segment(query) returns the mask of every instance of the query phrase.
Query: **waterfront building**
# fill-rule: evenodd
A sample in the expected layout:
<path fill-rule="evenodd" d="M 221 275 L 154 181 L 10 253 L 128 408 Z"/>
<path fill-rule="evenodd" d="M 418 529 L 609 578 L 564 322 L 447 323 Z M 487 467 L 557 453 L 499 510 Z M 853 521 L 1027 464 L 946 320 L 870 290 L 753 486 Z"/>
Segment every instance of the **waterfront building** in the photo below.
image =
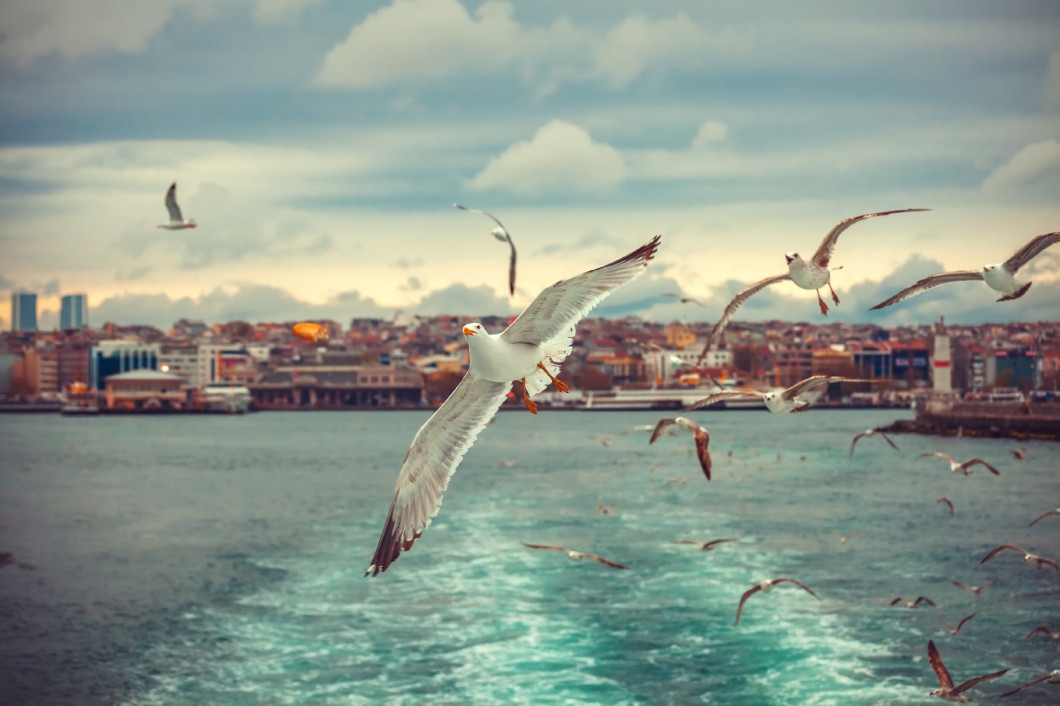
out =
<path fill-rule="evenodd" d="M 21 292 L 11 294 L 11 331 L 16 332 L 32 332 L 37 330 L 37 295 L 33 293 Z"/>
<path fill-rule="evenodd" d="M 87 295 L 83 294 L 72 294 L 61 297 L 60 329 L 79 328 L 83 328 L 88 326 L 88 316 Z"/>
<path fill-rule="evenodd" d="M 214 383 L 221 382 L 232 384 L 245 384 L 255 381 L 260 377 L 255 362 L 255 357 L 246 345 L 228 343 L 224 344 L 199 344 L 196 363 L 196 372 L 191 381 L 193 387 L 200 389 Z M 268 354 L 268 346 L 256 346 L 258 355 L 264 354 L 266 361 Z"/>
<path fill-rule="evenodd" d="M 138 341 L 121 339 L 100 341 L 91 349 L 89 365 L 89 386 L 98 390 L 103 388 L 103 381 L 111 375 L 136 370 L 157 370 L 161 347 L 159 343 L 143 344 Z"/>
<path fill-rule="evenodd" d="M 423 374 L 413 368 L 376 365 L 331 365 L 298 364 L 280 366 L 249 386 L 255 409 L 326 409 L 392 407 L 411 407 L 420 405 L 423 391 Z"/>
<path fill-rule="evenodd" d="M 186 408 L 187 395 L 183 387 L 183 380 L 180 376 L 152 369 L 141 369 L 105 376 L 105 401 L 107 410 L 136 411 L 178 411 Z"/>

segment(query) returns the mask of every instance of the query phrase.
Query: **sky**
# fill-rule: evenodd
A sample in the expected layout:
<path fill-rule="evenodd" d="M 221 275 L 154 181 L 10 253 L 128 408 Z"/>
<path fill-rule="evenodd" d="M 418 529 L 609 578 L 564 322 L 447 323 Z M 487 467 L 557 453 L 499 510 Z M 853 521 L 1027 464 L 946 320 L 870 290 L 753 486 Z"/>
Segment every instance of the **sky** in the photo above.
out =
<path fill-rule="evenodd" d="M 811 254 L 838 221 L 864 213 L 910 208 L 933 210 L 865 220 L 843 233 L 832 260 L 832 281 L 841 302 L 824 318 L 812 293 L 785 281 L 750 298 L 733 320 L 849 321 L 881 324 L 1060 320 L 1060 245 L 1046 251 L 1020 273 L 1035 283 L 1021 300 L 1004 303 L 982 282 L 948 284 L 876 313 L 867 309 L 925 275 L 1004 261 L 1035 235 L 1060 230 L 1060 2 L 1039 1 L 897 0 L 822 3 L 677 1 L 315 0 L 7 0 L 0 9 L 0 329 L 10 328 L 10 291 L 38 293 L 41 329 L 56 327 L 61 294 L 87 293 L 90 323 L 170 325 L 179 318 L 260 322 L 404 314 L 516 315 L 547 285 L 614 260 L 662 233 L 660 252 L 646 274 L 606 299 L 594 314 L 695 322 L 716 320 L 733 294 L 747 284 L 786 271 L 785 252 Z M 508 246 L 489 235 L 494 223 L 453 203 L 485 209 L 504 221 L 519 252 L 517 292 L 507 295 Z M 164 191 L 175 181 L 183 214 L 199 223 L 195 230 L 165 231 Z M 682 293 L 701 302 L 680 304 L 666 293 Z"/>

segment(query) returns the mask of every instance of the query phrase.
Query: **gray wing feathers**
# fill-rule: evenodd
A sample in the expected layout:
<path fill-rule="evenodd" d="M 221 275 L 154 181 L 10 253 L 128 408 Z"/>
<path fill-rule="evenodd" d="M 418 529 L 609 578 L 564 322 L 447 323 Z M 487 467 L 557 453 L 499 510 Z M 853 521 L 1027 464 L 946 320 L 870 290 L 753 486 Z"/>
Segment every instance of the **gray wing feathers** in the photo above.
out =
<path fill-rule="evenodd" d="M 715 324 L 699 357 L 696 364 L 698 366 L 717 338 L 721 334 L 736 311 L 747 299 L 762 289 L 773 284 L 786 280 L 791 279 L 790 274 L 786 274 L 764 278 L 740 291 L 730 302 L 725 309 L 719 321 Z"/>
<path fill-rule="evenodd" d="M 655 236 L 650 242 L 627 255 L 611 263 L 557 283 L 543 290 L 527 308 L 501 335 L 511 342 L 536 345 L 553 339 L 568 330 L 582 318 L 598 303 L 618 287 L 630 281 L 640 274 L 654 256 L 661 236 Z"/>
<path fill-rule="evenodd" d="M 843 232 L 848 228 L 859 221 L 874 217 L 890 215 L 900 213 L 927 211 L 932 209 L 916 208 L 866 214 L 846 219 L 837 224 L 825 237 L 811 260 L 821 267 L 827 267 L 829 263 L 839 236 Z"/>
<path fill-rule="evenodd" d="M 450 478 L 466 452 L 506 397 L 510 384 L 486 381 L 469 371 L 450 396 L 419 430 L 413 440 L 398 478 L 395 494 L 380 540 L 367 573 L 377 574 L 384 570 L 404 551 L 408 550 L 438 512 Z"/>
<path fill-rule="evenodd" d="M 176 183 L 173 183 L 168 189 L 165 200 L 165 204 L 169 214 L 171 222 L 183 222 L 183 219 L 181 211 L 176 201 Z"/>
<path fill-rule="evenodd" d="M 935 274 L 922 279 L 899 292 L 885 301 L 870 308 L 870 310 L 876 310 L 887 307 L 932 288 L 947 283 L 960 281 L 983 280 L 984 278 L 980 271 L 955 271 L 953 272 Z"/>
<path fill-rule="evenodd" d="M 1053 232 L 1035 237 L 1018 251 L 1004 263 L 1004 268 L 1009 272 L 1014 274 L 1036 256 L 1045 249 L 1060 241 L 1060 232 Z"/>

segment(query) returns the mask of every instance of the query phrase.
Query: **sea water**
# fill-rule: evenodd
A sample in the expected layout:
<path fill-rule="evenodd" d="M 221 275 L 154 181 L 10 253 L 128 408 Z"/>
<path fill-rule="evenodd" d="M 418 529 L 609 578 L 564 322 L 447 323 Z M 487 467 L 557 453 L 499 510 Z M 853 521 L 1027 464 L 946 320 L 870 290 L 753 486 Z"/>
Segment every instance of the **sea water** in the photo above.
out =
<path fill-rule="evenodd" d="M 1060 443 L 893 434 L 898 452 L 880 438 L 863 438 L 849 456 L 854 434 L 909 415 L 908 410 L 843 410 L 780 416 L 758 411 L 690 413 L 710 430 L 713 480 L 704 479 L 687 433 L 648 444 L 648 434 L 633 428 L 664 416 L 654 412 L 560 412 L 501 412 L 475 443 L 454 476 L 438 515 L 414 546 L 380 576 L 365 578 L 405 452 L 428 412 L 273 412 L 234 416 L 99 416 L 6 415 L 0 419 L 0 551 L 10 555 L 0 574 L 0 702 L 16 704 L 926 704 L 938 683 L 925 657 L 932 638 L 956 682 L 1009 667 L 1010 673 L 967 692 L 982 704 L 1060 665 L 1060 648 L 1046 637 L 1024 638 L 1038 624 L 1060 631 L 1060 583 L 1055 572 L 1031 570 L 1015 551 L 978 563 L 997 544 L 1012 543 L 1044 556 L 1060 557 L 1060 515 L 1029 522 L 1060 503 Z M 961 460 L 979 456 L 1001 471 L 954 475 L 942 460 L 919 455 L 937 449 Z M 741 595 L 761 579 L 792 577 L 819 594 L 821 601 L 789 583 L 749 597 L 738 625 L 733 624 Z M 630 567 L 620 571 L 594 561 L 573 562 L 562 552 L 527 549 L 520 542 L 560 546 L 597 554 Z M 1058 703 L 1060 687 L 1041 683 L 1004 703 Z M 708 552 L 674 541 L 737 538 Z M 912 610 L 891 600 L 922 595 L 938 604 Z M 951 582 L 996 583 L 978 598 Z M 974 613 L 958 636 L 943 627 Z M 1024 461 L 1008 451 L 1026 445 Z M 936 500 L 950 498 L 955 515 Z"/>

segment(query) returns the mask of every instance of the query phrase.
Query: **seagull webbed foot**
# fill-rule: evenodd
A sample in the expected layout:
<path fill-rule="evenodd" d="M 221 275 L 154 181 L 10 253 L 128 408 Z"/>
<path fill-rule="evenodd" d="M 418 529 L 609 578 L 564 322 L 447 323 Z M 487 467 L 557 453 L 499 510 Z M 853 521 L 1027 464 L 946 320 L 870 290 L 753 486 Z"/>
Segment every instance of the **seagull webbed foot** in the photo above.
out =
<path fill-rule="evenodd" d="M 522 378 L 523 392 L 523 401 L 529 411 L 534 414 L 537 414 L 537 404 L 531 400 L 526 390 L 526 385 L 525 378 Z"/>
<path fill-rule="evenodd" d="M 833 301 L 836 303 L 834 304 L 839 304 L 840 300 L 829 282 L 829 287 Z"/>
<path fill-rule="evenodd" d="M 821 313 L 826 316 L 828 312 L 828 307 L 827 305 L 821 296 L 819 291 L 819 289 L 817 293 L 818 297 L 820 306 Z"/>
<path fill-rule="evenodd" d="M 569 388 L 566 384 L 555 377 L 547 370 L 543 363 L 539 362 L 537 367 L 544 371 L 558 390 L 565 393 L 569 392 Z"/>

